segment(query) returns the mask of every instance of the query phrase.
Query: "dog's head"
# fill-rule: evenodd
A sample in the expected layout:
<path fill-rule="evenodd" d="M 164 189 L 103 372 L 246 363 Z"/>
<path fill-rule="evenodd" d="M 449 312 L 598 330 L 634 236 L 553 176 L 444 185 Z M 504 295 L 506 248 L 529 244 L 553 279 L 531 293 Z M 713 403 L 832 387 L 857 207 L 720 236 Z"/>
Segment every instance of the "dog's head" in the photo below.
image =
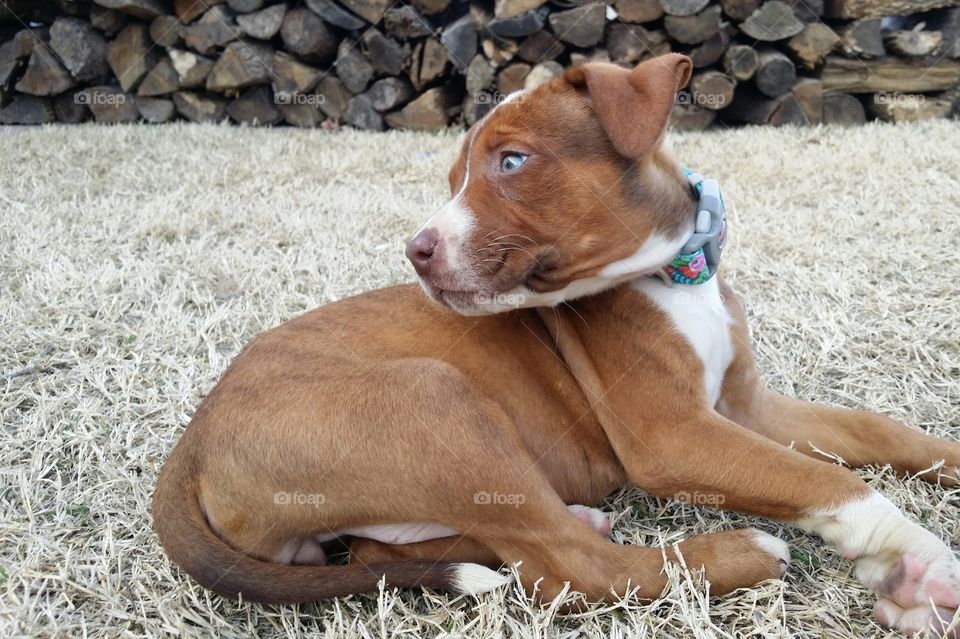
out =
<path fill-rule="evenodd" d="M 690 189 L 681 173 L 659 148 L 676 92 L 687 83 L 693 66 L 686 56 L 670 54 L 643 62 L 632 71 L 609 64 L 593 63 L 574 68 L 561 77 L 532 91 L 513 94 L 468 131 L 460 156 L 448 175 L 453 197 L 408 243 L 406 253 L 420 277 L 421 285 L 432 299 L 464 314 L 492 313 L 519 307 L 546 306 L 598 291 L 658 268 L 676 255 L 693 225 Z"/>

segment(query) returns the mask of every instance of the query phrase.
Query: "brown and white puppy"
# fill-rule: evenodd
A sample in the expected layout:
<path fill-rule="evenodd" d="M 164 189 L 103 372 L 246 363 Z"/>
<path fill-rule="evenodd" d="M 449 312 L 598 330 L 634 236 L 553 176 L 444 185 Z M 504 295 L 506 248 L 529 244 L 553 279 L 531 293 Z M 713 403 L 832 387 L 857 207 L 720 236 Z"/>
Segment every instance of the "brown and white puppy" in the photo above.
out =
<path fill-rule="evenodd" d="M 931 437 L 876 414 L 806 404 L 769 391 L 756 374 L 743 307 L 718 276 L 698 287 L 673 287 L 652 276 L 678 252 L 693 228 L 694 198 L 684 176 L 659 147 L 675 92 L 689 80 L 691 62 L 673 53 L 645 62 L 632 71 L 605 64 L 587 64 L 540 88 L 506 100 L 469 131 L 450 178 L 452 200 L 413 237 L 407 252 L 433 305 L 412 285 L 379 290 L 317 309 L 263 334 L 246 347 L 202 404 L 161 472 L 154 499 L 154 524 L 167 554 L 201 584 L 222 593 L 263 602 L 299 602 L 374 590 L 383 576 L 391 587 L 421 586 L 475 593 L 497 587 L 506 579 L 492 569 L 517 562 L 524 587 L 550 599 L 567 583 L 593 600 L 639 588 L 639 597 L 655 598 L 665 586 L 664 561 L 677 561 L 675 549 L 628 547 L 610 542 L 607 517 L 590 506 L 629 483 L 663 497 L 694 493 L 721 496 L 725 508 L 795 523 L 836 545 L 879 599 L 875 613 L 881 622 L 909 633 L 938 622 L 935 611 L 950 616 L 960 603 L 960 565 L 950 549 L 848 470 L 824 461 L 817 451 L 836 453 L 852 465 L 889 464 L 898 471 L 955 484 L 960 463 L 960 444 Z M 790 557 L 784 542 L 749 528 L 697 536 L 677 546 L 688 567 L 703 568 L 717 595 L 783 575 Z M 324 544 L 337 537 L 350 542 L 349 564 L 327 565 Z"/>

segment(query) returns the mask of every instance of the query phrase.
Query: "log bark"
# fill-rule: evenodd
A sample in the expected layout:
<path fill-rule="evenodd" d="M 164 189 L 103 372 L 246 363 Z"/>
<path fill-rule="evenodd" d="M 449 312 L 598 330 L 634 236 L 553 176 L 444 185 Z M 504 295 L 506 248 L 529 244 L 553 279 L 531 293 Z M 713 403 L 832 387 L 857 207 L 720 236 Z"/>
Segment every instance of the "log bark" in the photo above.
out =
<path fill-rule="evenodd" d="M 344 121 L 356 128 L 370 130 L 384 130 L 384 125 L 383 118 L 373 107 L 369 99 L 366 95 L 358 95 L 351 99 L 343 116 Z"/>
<path fill-rule="evenodd" d="M 669 125 L 671 129 L 682 131 L 694 131 L 707 129 L 714 121 L 716 117 L 716 111 L 702 108 L 695 105 L 674 105 L 670 114 Z"/>
<path fill-rule="evenodd" d="M 754 79 L 757 87 L 760 92 L 769 97 L 777 97 L 787 92 L 793 85 L 796 79 L 796 69 L 793 63 L 783 54 L 773 49 L 759 52 L 759 67 Z"/>
<path fill-rule="evenodd" d="M 218 92 L 226 92 L 258 85 L 267 84 L 271 80 L 273 51 L 268 45 L 245 42 L 235 42 L 230 44 L 219 58 L 210 72 L 206 80 L 206 87 L 209 91 Z"/>
<path fill-rule="evenodd" d="M 693 105 L 710 110 L 718 110 L 728 107 L 733 103 L 736 86 L 736 80 L 718 71 L 695 72 L 690 82 L 690 89 L 693 100 Z"/>
<path fill-rule="evenodd" d="M 710 0 L 660 0 L 659 2 L 664 12 L 669 15 L 678 16 L 691 16 L 697 14 L 707 6 Z"/>
<path fill-rule="evenodd" d="M 889 93 L 881 92 L 872 96 L 868 103 L 868 108 L 871 113 L 881 120 L 893 122 L 912 122 L 946 117 L 950 112 L 953 104 L 951 99 L 919 94 Z"/>
<path fill-rule="evenodd" d="M 447 48 L 450 61 L 460 70 L 465 70 L 477 51 L 478 41 L 477 30 L 471 15 L 467 14 L 445 28 L 441 36 L 441 42 Z"/>
<path fill-rule="evenodd" d="M 643 59 L 669 52 L 671 47 L 666 34 L 663 30 L 648 30 L 639 25 L 613 24 L 609 30 L 607 40 L 607 49 L 611 59 L 617 62 L 629 64 L 634 64 Z M 521 46 L 521 58 L 523 49 Z M 527 60 L 533 62 L 537 60 Z"/>
<path fill-rule="evenodd" d="M 50 47 L 76 81 L 98 83 L 105 80 L 109 70 L 106 58 L 107 45 L 104 37 L 87 22 L 78 18 L 62 17 L 56 20 L 50 30 Z"/>
<path fill-rule="evenodd" d="M 825 91 L 841 91 L 855 93 L 872 93 L 880 91 L 923 92 L 947 90 L 960 83 L 960 63 L 949 60 L 941 60 L 933 66 L 901 59 L 887 58 L 876 60 L 852 60 L 836 56 L 829 56 L 826 61 L 821 78 L 823 82 Z"/>
<path fill-rule="evenodd" d="M 514 63 L 501 70 L 497 76 L 496 84 L 499 97 L 505 97 L 514 92 L 523 89 L 526 77 L 532 68 L 529 64 L 521 63 Z"/>
<path fill-rule="evenodd" d="M 16 95 L 11 103 L 0 109 L 0 124 L 9 125 L 36 125 L 52 123 L 56 121 L 56 114 L 49 99 L 28 95 Z"/>
<path fill-rule="evenodd" d="M 224 119 L 226 113 L 227 101 L 219 97 L 188 91 L 180 91 L 174 94 L 173 99 L 177 110 L 182 116 L 191 121 L 200 123 L 207 122 L 218 122 Z"/>
<path fill-rule="evenodd" d="M 121 31 L 114 40 L 109 43 L 107 49 L 107 60 L 124 91 L 131 91 L 157 62 L 161 52 L 153 46 L 149 39 L 146 26 L 142 24 L 131 24 Z"/>
<path fill-rule="evenodd" d="M 550 26 L 559 39 L 578 47 L 592 47 L 599 43 L 603 36 L 605 23 L 605 5 L 598 2 L 591 3 L 565 11 L 552 13 L 549 17 Z"/>
<path fill-rule="evenodd" d="M 181 41 L 180 30 L 183 25 L 180 22 L 174 15 L 161 15 L 152 20 L 149 27 L 149 34 L 150 38 L 155 44 L 165 47 L 173 47 L 179 45 Z"/>
<path fill-rule="evenodd" d="M 660 4 L 659 0 L 618 0 L 615 5 L 616 10 L 619 16 L 620 20 L 630 23 L 640 23 L 651 22 L 662 17 L 664 13 L 663 9 Z"/>
<path fill-rule="evenodd" d="M 749 36 L 761 41 L 768 42 L 783 40 L 800 33 L 804 27 L 804 23 L 799 20 L 793 10 L 792 6 L 778 0 L 771 0 L 766 2 L 756 11 L 749 16 L 740 26 L 741 30 Z"/>
<path fill-rule="evenodd" d="M 448 62 L 447 51 L 443 44 L 434 38 L 428 38 L 422 43 L 417 45 L 413 52 L 409 77 L 415 88 L 419 91 L 443 74 Z"/>
<path fill-rule="evenodd" d="M 148 74 L 144 78 L 137 90 L 137 95 L 149 97 L 162 96 L 172 94 L 180 88 L 179 77 L 169 58 L 162 58 Z"/>
<path fill-rule="evenodd" d="M 387 75 L 399 75 L 408 63 L 409 50 L 404 48 L 394 40 L 386 36 L 374 27 L 364 33 L 362 41 L 366 55 L 375 71 Z"/>
<path fill-rule="evenodd" d="M 811 23 L 820 22 L 825 12 L 825 0 L 797 0 L 793 5 L 793 10 L 798 19 L 805 23 Z"/>
<path fill-rule="evenodd" d="M 721 0 L 721 4 L 723 9 L 724 14 L 737 21 L 743 21 L 760 7 L 761 0 Z"/>
<path fill-rule="evenodd" d="M 239 28 L 245 33 L 251 37 L 263 40 L 269 40 L 279 33 L 287 12 L 287 6 L 281 3 L 253 13 L 237 16 L 236 21 Z"/>
<path fill-rule="evenodd" d="M 412 7 L 404 5 L 393 8 L 386 12 L 384 18 L 384 28 L 389 36 L 403 40 L 428 36 L 433 33 L 428 22 Z"/>
<path fill-rule="evenodd" d="M 884 34 L 883 39 L 885 45 L 894 54 L 910 57 L 922 57 L 930 55 L 938 48 L 943 40 L 942 32 L 935 31 L 893 30 Z"/>
<path fill-rule="evenodd" d="M 695 68 L 703 68 L 711 66 L 720 60 L 730 45 L 730 38 L 726 31 L 721 29 L 702 44 L 691 50 L 688 54 L 692 61 Z"/>
<path fill-rule="evenodd" d="M 759 56 L 757 52 L 753 47 L 746 45 L 732 45 L 727 51 L 724 56 L 723 66 L 728 75 L 739 81 L 743 81 L 748 80 L 754 76 L 759 67 Z"/>
<path fill-rule="evenodd" d="M 805 68 L 811 70 L 822 64 L 824 60 L 840 43 L 840 37 L 835 31 L 825 24 L 819 22 L 815 22 L 807 25 L 802 32 L 792 37 L 786 44 L 795 59 Z"/>
<path fill-rule="evenodd" d="M 933 53 L 937 58 L 948 57 L 956 59 L 960 58 L 960 7 L 945 10 L 931 16 L 929 23 L 929 28 L 939 31 L 942 35 L 942 41 Z"/>
<path fill-rule="evenodd" d="M 232 101 L 227 107 L 227 114 L 236 122 L 253 126 L 270 126 L 281 121 L 284 117 L 275 104 L 273 92 L 266 86 L 257 86 L 244 90 L 238 98 Z"/>
<path fill-rule="evenodd" d="M 446 127 L 448 120 L 447 110 L 452 102 L 450 93 L 446 87 L 438 87 L 429 90 L 399 111 L 387 115 L 386 120 L 390 127 L 417 130 L 434 130 Z"/>
<path fill-rule="evenodd" d="M 97 4 L 109 9 L 113 9 L 140 19 L 152 19 L 167 12 L 167 8 L 164 3 L 159 0 L 95 0 Z"/>
<path fill-rule="evenodd" d="M 274 52 L 271 67 L 272 71 L 271 76 L 274 91 L 281 93 L 302 94 L 307 93 L 313 89 L 323 74 L 320 70 L 302 63 L 292 56 L 283 52 Z"/>
<path fill-rule="evenodd" d="M 775 126 L 796 125 L 808 125 L 809 123 L 799 103 L 792 93 L 788 92 L 775 98 L 770 98 L 750 89 L 746 89 L 738 94 L 737 99 L 730 108 L 723 110 L 720 115 L 724 120 L 754 124 L 763 124 Z"/>
<path fill-rule="evenodd" d="M 319 16 L 306 8 L 300 8 L 289 11 L 284 18 L 280 31 L 286 50 L 309 60 L 322 60 L 329 59 L 337 50 L 337 36 L 329 30 Z"/>
<path fill-rule="evenodd" d="M 373 24 L 379 22 L 388 8 L 395 4 L 390 0 L 341 0 L 339 1 L 352 12 L 358 15 Z"/>
<path fill-rule="evenodd" d="M 960 0 L 544 0 L 311 0 L 6 0 L 0 10 L 47 11 L 45 23 L 25 29 L 0 22 L 0 107 L 15 103 L 10 120 L 43 120 L 51 109 L 57 119 L 72 123 L 98 116 L 101 121 L 231 120 L 251 124 L 286 122 L 296 126 L 335 128 L 340 122 L 377 130 L 388 127 L 432 128 L 475 122 L 514 90 L 537 87 L 576 65 L 606 62 L 626 67 L 673 50 L 689 55 L 695 71 L 688 90 L 678 93 L 671 126 L 696 130 L 717 121 L 772 123 L 919 119 L 960 115 Z M 130 104 L 92 110 L 82 101 L 91 87 L 107 101 L 130 95 Z M 22 100 L 28 91 L 41 100 Z"/>
<path fill-rule="evenodd" d="M 167 122 L 173 119 L 176 113 L 176 109 L 172 100 L 159 98 L 143 97 L 136 97 L 136 107 L 141 117 L 146 121 L 153 124 L 158 124 Z"/>
<path fill-rule="evenodd" d="M 824 93 L 822 107 L 822 123 L 846 126 L 860 125 L 866 122 L 865 110 L 861 102 L 850 94 L 839 92 Z"/>
<path fill-rule="evenodd" d="M 239 38 L 242 34 L 234 19 L 232 12 L 226 6 L 215 6 L 208 11 L 198 20 L 194 23 L 181 29 L 181 35 L 188 47 L 204 55 L 213 54 L 218 49 Z"/>
<path fill-rule="evenodd" d="M 821 123 L 822 119 L 823 94 L 822 83 L 820 80 L 812 78 L 800 78 L 790 90 L 800 106 L 810 125 L 816 125 Z"/>
<path fill-rule="evenodd" d="M 857 58 L 881 58 L 886 54 L 881 33 L 881 20 L 876 18 L 870 19 L 862 19 L 855 21 L 843 29 L 841 36 L 841 41 L 845 55 Z"/>
<path fill-rule="evenodd" d="M 688 16 L 677 16 L 667 15 L 664 19 L 664 27 L 673 39 L 684 44 L 698 44 L 712 37 L 719 29 L 719 24 L 721 9 L 719 5 L 711 5 L 696 15 Z"/>
<path fill-rule="evenodd" d="M 555 36 L 551 33 L 545 30 L 541 30 L 525 39 L 519 47 L 517 55 L 523 60 L 532 64 L 540 61 L 549 60 L 553 60 L 563 53 L 563 47 Z M 617 27 L 622 27 L 626 29 L 627 25 L 615 25 L 611 26 L 611 35 Z"/>
<path fill-rule="evenodd" d="M 63 92 L 75 86 L 75 81 L 46 44 L 34 47 L 24 74 L 15 86 L 16 90 L 22 93 L 35 96 L 52 96 Z"/>
<path fill-rule="evenodd" d="M 850 19 L 869 17 L 878 17 L 900 15 L 907 15 L 956 5 L 956 0 L 827 0 L 825 13 L 828 17 Z"/>

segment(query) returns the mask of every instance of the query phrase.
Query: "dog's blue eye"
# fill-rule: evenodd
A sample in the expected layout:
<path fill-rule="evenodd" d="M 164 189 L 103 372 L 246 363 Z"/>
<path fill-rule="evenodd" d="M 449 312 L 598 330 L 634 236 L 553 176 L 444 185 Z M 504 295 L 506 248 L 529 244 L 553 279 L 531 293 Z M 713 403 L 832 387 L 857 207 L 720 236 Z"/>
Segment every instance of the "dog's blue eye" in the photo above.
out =
<path fill-rule="evenodd" d="M 513 172 L 520 168 L 528 158 L 528 156 L 522 154 L 512 153 L 504 156 L 501 163 L 501 170 L 504 172 Z"/>

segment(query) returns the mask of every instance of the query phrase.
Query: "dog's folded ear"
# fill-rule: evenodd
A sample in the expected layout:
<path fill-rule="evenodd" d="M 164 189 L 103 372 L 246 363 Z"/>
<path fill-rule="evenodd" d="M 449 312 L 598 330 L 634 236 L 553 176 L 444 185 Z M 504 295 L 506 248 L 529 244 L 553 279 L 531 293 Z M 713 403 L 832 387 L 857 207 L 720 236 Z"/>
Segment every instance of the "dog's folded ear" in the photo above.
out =
<path fill-rule="evenodd" d="M 589 63 L 569 70 L 564 77 L 576 88 L 584 91 L 617 151 L 628 158 L 638 159 L 644 156 L 659 140 L 666 126 L 677 92 L 687 84 L 692 72 L 692 61 L 684 55 L 671 53 L 642 62 L 632 70 L 606 63 Z"/>

